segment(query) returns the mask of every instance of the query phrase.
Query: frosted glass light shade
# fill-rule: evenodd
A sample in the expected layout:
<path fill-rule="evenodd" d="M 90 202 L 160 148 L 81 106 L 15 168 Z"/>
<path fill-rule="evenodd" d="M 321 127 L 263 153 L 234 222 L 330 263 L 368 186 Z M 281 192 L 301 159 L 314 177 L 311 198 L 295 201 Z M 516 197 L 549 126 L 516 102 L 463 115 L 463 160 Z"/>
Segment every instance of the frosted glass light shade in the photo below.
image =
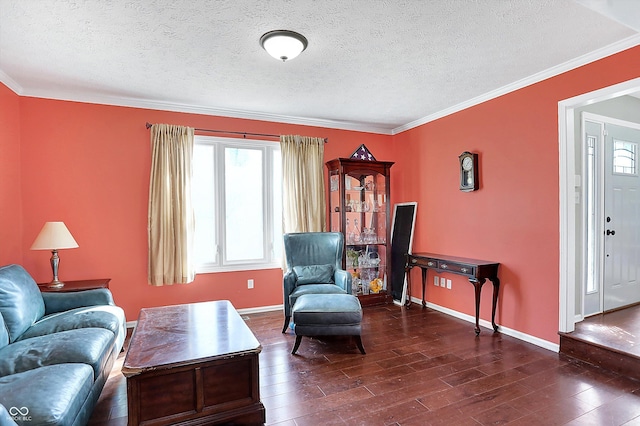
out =
<path fill-rule="evenodd" d="M 31 250 L 51 250 L 75 248 L 79 247 L 77 243 L 69 231 L 64 222 L 46 222 L 42 229 L 31 246 Z"/>
<path fill-rule="evenodd" d="M 284 62 L 298 56 L 301 52 L 305 50 L 308 44 L 307 39 L 300 34 L 292 31 L 284 30 L 276 30 L 265 33 L 260 39 L 261 46 L 273 57 Z"/>

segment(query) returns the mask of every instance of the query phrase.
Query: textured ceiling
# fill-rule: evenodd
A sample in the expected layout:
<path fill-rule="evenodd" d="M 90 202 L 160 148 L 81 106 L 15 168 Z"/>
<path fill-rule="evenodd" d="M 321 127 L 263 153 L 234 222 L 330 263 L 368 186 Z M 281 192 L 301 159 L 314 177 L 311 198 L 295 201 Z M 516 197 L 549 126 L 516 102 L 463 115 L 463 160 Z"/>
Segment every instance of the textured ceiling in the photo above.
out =
<path fill-rule="evenodd" d="M 572 0 L 220 0 L 216 1 L 173 0 L 0 0 L 0 80 L 22 95 L 198 112 L 290 122 L 296 122 L 390 133 L 415 122 L 549 70 L 618 45 L 623 48 L 638 43 L 638 31 Z M 272 59 L 257 43 L 262 34 L 273 29 L 290 29 L 304 34 L 310 42 L 307 50 L 294 60 L 284 63 Z M 640 1 L 632 0 L 631 9 L 640 9 Z M 595 4 L 606 0 L 581 0 Z"/>

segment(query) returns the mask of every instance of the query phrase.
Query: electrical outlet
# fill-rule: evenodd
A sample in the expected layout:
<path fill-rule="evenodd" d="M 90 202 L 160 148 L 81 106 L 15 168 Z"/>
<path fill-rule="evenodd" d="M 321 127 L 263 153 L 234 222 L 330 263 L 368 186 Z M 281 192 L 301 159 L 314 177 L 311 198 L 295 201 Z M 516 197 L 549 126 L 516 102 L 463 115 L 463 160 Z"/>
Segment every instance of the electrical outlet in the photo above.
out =
<path fill-rule="evenodd" d="M 444 277 L 440 277 L 440 285 L 441 287 L 445 287 L 446 285 L 446 281 Z"/>
<path fill-rule="evenodd" d="M 446 285 L 447 289 L 451 289 L 452 284 L 452 280 L 451 279 L 447 279 L 446 281 Z"/>
<path fill-rule="evenodd" d="M 434 276 L 434 284 L 435 286 L 439 286 L 439 278 L 438 276 Z"/>
<path fill-rule="evenodd" d="M 254 287 L 254 280 L 252 279 L 248 279 L 247 283 L 248 285 L 248 289 L 253 289 Z"/>

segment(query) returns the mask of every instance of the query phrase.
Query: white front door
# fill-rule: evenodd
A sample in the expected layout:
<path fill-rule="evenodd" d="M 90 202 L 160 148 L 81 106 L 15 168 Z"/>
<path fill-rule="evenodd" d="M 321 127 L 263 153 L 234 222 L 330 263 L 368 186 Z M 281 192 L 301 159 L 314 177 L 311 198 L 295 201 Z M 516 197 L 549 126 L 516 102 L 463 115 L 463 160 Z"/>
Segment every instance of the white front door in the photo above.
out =
<path fill-rule="evenodd" d="M 605 311 L 640 302 L 640 178 L 639 174 L 640 164 L 640 129 L 606 123 L 605 128 L 605 163 L 604 167 L 605 195 L 603 226 L 604 232 L 604 281 L 603 290 L 604 300 L 603 307 Z"/>

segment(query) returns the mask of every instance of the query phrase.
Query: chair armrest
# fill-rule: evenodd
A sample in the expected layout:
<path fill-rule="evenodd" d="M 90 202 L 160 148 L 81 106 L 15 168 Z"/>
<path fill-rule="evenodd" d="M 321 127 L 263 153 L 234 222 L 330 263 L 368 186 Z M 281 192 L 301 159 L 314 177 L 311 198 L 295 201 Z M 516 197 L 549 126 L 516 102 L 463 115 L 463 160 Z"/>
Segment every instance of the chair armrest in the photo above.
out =
<path fill-rule="evenodd" d="M 296 286 L 297 277 L 293 271 L 289 271 L 284 274 L 283 280 L 283 302 L 285 313 L 289 317 L 291 308 L 289 305 L 289 295 L 292 293 Z"/>
<path fill-rule="evenodd" d="M 347 292 L 347 294 L 352 294 L 352 276 L 347 270 L 337 269 L 334 273 L 334 278 L 335 284 Z"/>
<path fill-rule="evenodd" d="M 82 307 L 101 305 L 115 305 L 111 292 L 107 288 L 96 289 L 73 292 L 43 292 L 42 295 L 45 306 L 45 315 L 69 310 Z"/>

